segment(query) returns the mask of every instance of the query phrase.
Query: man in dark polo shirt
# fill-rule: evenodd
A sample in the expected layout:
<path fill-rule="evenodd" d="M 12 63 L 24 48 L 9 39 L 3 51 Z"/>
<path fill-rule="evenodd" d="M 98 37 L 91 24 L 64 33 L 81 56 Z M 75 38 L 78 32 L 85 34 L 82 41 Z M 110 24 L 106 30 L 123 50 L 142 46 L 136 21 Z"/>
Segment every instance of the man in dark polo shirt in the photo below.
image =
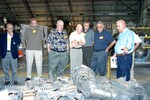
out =
<path fill-rule="evenodd" d="M 97 76 L 98 72 L 99 72 L 101 76 L 105 76 L 106 72 L 106 68 L 108 56 L 108 52 L 109 50 L 116 42 L 110 33 L 104 29 L 104 25 L 103 22 L 99 21 L 97 23 L 97 29 L 95 33 L 94 40 L 94 50 L 93 55 L 91 61 L 91 67 Z"/>

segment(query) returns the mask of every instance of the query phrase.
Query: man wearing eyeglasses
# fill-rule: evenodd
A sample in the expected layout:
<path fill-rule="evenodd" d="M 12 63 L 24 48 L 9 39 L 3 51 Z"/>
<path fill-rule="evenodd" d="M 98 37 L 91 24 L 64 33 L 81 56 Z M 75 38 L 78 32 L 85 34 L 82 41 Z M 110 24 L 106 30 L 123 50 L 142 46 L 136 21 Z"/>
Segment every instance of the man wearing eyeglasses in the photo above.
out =
<path fill-rule="evenodd" d="M 17 33 L 13 32 L 13 24 L 9 23 L 7 25 L 7 32 L 1 35 L 0 38 L 0 55 L 2 59 L 2 65 L 4 73 L 5 78 L 5 82 L 4 85 L 9 85 L 10 83 L 9 70 L 10 72 L 10 66 L 11 64 L 12 74 L 12 80 L 14 85 L 18 85 L 17 78 L 17 71 L 18 61 L 17 63 L 18 57 L 18 45 L 20 45 L 21 39 L 20 40 L 20 35 Z"/>
<path fill-rule="evenodd" d="M 105 76 L 106 72 L 107 61 L 108 57 L 108 52 L 109 50 L 116 42 L 110 33 L 104 29 L 104 25 L 102 21 L 98 21 L 97 24 L 97 29 L 95 33 L 94 40 L 94 50 L 93 55 L 91 61 L 91 67 L 97 76 L 98 74 L 98 72 L 101 76 Z"/>
<path fill-rule="evenodd" d="M 118 20 L 116 23 L 117 30 L 119 31 L 119 34 L 117 42 L 114 49 L 115 51 L 114 57 L 115 55 L 117 58 L 117 78 L 124 77 L 125 77 L 127 82 L 128 81 L 130 80 L 130 71 L 132 64 L 132 54 L 134 50 L 135 46 L 134 48 L 135 45 L 133 44 L 135 43 L 134 36 L 134 32 L 127 28 L 126 23 L 124 20 Z"/>
<path fill-rule="evenodd" d="M 56 28 L 53 28 L 50 32 L 48 36 L 47 43 L 48 56 L 49 60 L 48 59 L 49 65 L 49 69 L 48 74 L 49 72 L 49 77 L 53 83 L 55 81 L 57 77 L 62 76 L 64 73 L 65 68 L 68 62 L 69 54 L 69 46 L 68 48 L 69 44 L 68 35 L 64 28 L 64 24 L 63 20 L 58 20 L 56 23 Z"/>

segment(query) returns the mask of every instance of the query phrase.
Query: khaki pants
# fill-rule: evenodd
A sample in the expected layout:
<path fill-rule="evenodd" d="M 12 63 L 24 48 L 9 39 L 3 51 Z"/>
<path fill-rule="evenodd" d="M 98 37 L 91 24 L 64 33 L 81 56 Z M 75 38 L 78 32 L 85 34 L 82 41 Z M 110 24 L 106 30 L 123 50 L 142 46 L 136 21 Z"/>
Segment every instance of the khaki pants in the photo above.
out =
<path fill-rule="evenodd" d="M 74 72 L 78 67 L 81 67 L 82 63 L 83 56 L 82 49 L 70 49 L 70 77 L 72 80 Z"/>
<path fill-rule="evenodd" d="M 32 77 L 31 71 L 32 73 L 32 68 L 34 57 L 35 59 L 36 67 L 38 76 L 39 78 L 42 77 L 42 50 L 26 50 L 26 54 L 27 68 L 27 77 L 30 78 Z"/>
<path fill-rule="evenodd" d="M 134 62 L 135 56 L 135 52 L 133 52 L 132 55 L 132 64 L 130 72 L 130 80 L 136 79 L 134 77 Z"/>

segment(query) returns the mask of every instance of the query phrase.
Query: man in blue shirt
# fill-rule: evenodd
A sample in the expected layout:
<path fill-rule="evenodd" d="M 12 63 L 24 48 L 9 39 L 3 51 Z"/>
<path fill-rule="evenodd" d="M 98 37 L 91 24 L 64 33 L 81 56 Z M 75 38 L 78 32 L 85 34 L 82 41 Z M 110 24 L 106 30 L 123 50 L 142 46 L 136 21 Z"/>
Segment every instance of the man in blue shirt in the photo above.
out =
<path fill-rule="evenodd" d="M 126 77 L 126 81 L 129 81 L 130 79 L 130 71 L 132 63 L 132 53 L 134 50 L 134 32 L 130 30 L 126 27 L 126 24 L 124 20 L 120 20 L 116 22 L 116 26 L 119 32 L 119 34 L 117 42 L 115 46 L 115 56 L 117 56 L 117 78 L 124 77 Z"/>
<path fill-rule="evenodd" d="M 94 36 L 94 31 L 88 27 L 90 27 L 90 22 L 88 21 L 84 21 L 83 25 L 84 27 L 83 31 L 85 34 L 85 42 L 86 42 L 82 49 L 83 53 L 83 64 L 84 64 L 89 67 L 90 67 L 92 55 L 93 54 L 93 50 Z"/>
<path fill-rule="evenodd" d="M 116 42 L 110 33 L 104 29 L 104 25 L 103 22 L 99 21 L 97 24 L 97 29 L 95 33 L 94 40 L 94 50 L 93 55 L 91 61 L 91 68 L 94 70 L 95 74 L 99 74 L 97 73 L 99 72 L 101 76 L 104 76 L 106 72 L 107 60 L 108 56 L 108 52 L 109 50 Z"/>

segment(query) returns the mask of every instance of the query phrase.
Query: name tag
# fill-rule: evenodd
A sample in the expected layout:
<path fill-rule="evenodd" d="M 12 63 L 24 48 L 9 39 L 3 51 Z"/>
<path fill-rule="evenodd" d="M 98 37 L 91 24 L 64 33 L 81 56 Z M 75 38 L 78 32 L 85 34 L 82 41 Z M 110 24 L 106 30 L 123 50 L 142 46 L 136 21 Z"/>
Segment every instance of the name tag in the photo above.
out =
<path fill-rule="evenodd" d="M 64 36 L 64 38 L 68 38 L 68 36 Z"/>
<path fill-rule="evenodd" d="M 103 39 L 103 36 L 100 36 L 99 39 Z"/>
<path fill-rule="evenodd" d="M 36 31 L 37 30 L 33 30 L 32 33 L 35 33 Z"/>

